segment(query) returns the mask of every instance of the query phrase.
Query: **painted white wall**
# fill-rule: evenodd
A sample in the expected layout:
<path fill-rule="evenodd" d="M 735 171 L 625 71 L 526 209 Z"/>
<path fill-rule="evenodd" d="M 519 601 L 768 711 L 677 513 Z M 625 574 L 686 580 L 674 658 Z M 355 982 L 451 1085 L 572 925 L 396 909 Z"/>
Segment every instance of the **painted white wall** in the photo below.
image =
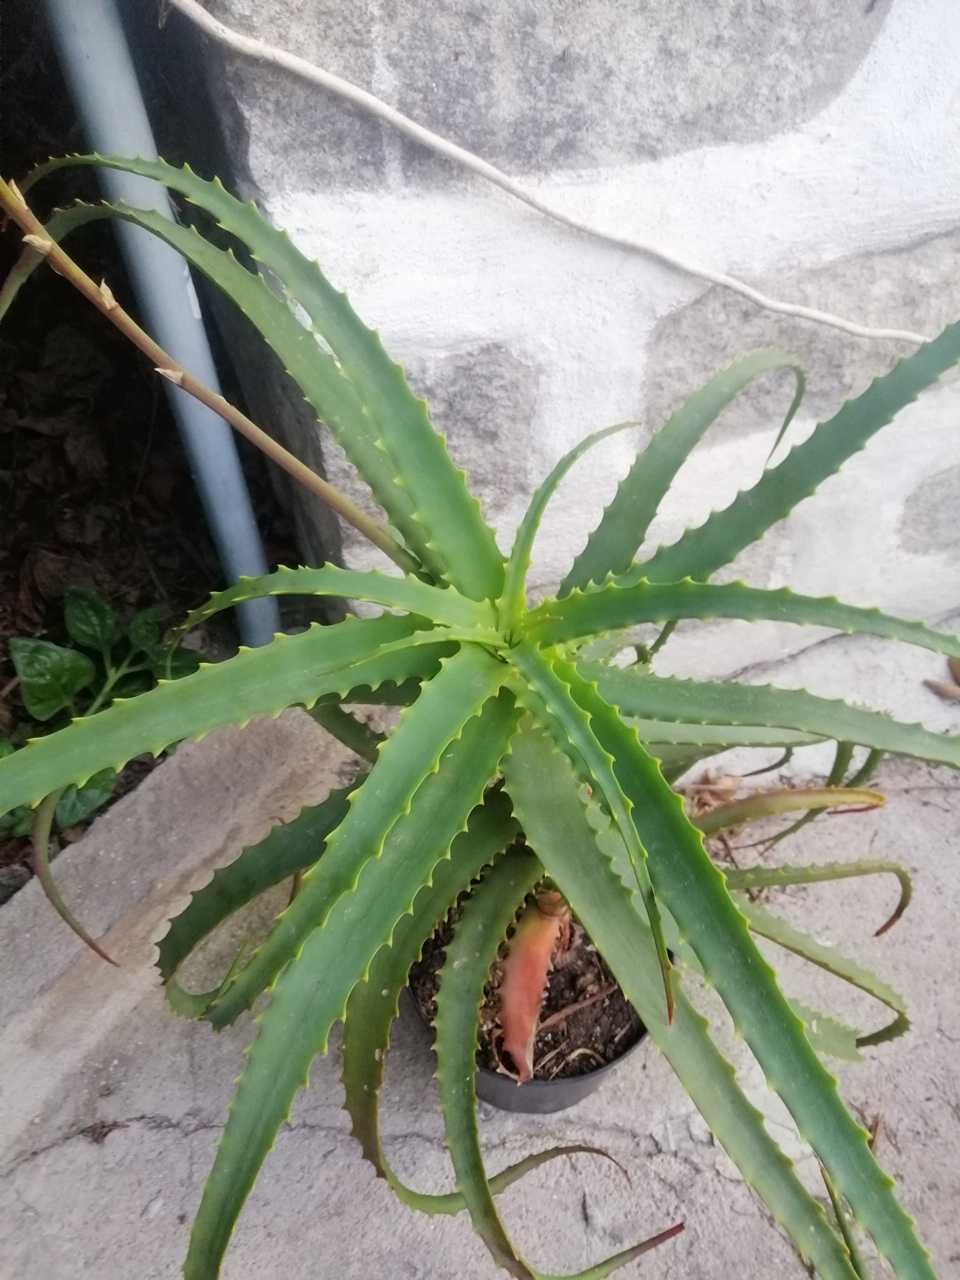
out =
<path fill-rule="evenodd" d="M 384 134 L 385 177 L 375 185 L 347 174 L 338 187 L 306 185 L 277 146 L 276 101 L 265 108 L 228 58 L 226 81 L 247 128 L 247 179 L 270 215 L 322 264 L 421 387 L 442 386 L 451 363 L 485 376 L 483 352 L 503 382 L 485 405 L 479 384 L 480 420 L 462 421 L 456 393 L 438 418 L 449 433 L 451 451 L 473 476 L 506 551 L 530 491 L 562 453 L 591 429 L 627 418 L 655 428 L 650 406 L 675 404 L 739 351 L 771 344 L 797 346 L 812 365 L 815 409 L 835 408 L 908 349 L 891 343 L 865 342 L 768 315 L 665 266 L 570 233 L 477 181 L 418 181 L 404 165 L 400 138 Z M 677 149 L 649 162 L 511 175 L 565 211 L 615 232 L 654 239 L 773 293 L 874 324 L 906 327 L 933 335 L 959 311 L 956 267 L 960 222 L 960 17 L 955 0 L 894 0 L 859 65 L 827 103 L 794 126 L 758 140 Z M 742 575 L 758 585 L 782 584 L 931 618 L 960 602 L 960 546 L 944 527 L 944 511 L 920 519 L 928 491 L 944 502 L 936 477 L 960 463 L 960 384 L 947 382 L 912 408 L 742 561 Z M 670 540 L 757 478 L 772 437 L 741 422 L 743 410 L 734 405 L 685 469 L 649 545 Z M 531 581 L 541 593 L 557 582 L 629 464 L 637 440 L 618 435 L 581 462 L 548 512 L 536 551 Z M 816 637 L 781 625 L 688 626 L 672 641 L 670 664 L 716 675 L 782 657 Z M 390 29 L 373 30 L 371 87 L 398 101 L 404 82 L 390 56 Z M 221 15 L 269 36 L 269 12 L 257 18 L 236 0 L 220 0 Z M 344 550 L 354 566 L 378 562 L 347 530 Z M 333 447 L 324 448 L 335 481 L 352 488 L 348 469 Z M 730 75 L 750 77 L 748 26 Z M 808 434 L 816 417 L 800 412 L 790 439 Z M 275 0 L 261 8 L 289 14 L 298 5 Z M 301 147 L 304 121 L 291 119 L 289 129 Z M 672 331 L 691 357 L 678 359 Z M 669 376 L 662 369 L 664 351 L 673 352 Z M 803 44 L 787 56 L 803 62 Z"/>

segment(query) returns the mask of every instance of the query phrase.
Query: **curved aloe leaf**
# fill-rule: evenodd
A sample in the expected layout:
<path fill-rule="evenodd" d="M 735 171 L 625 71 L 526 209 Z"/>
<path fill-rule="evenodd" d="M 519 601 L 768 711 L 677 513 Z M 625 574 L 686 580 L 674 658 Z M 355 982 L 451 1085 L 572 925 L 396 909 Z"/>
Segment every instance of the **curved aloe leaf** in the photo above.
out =
<path fill-rule="evenodd" d="M 394 1174 L 383 1149 L 379 1129 L 379 1092 L 382 1085 L 392 1023 L 399 1013 L 399 996 L 407 984 L 409 969 L 419 957 L 423 945 L 464 886 L 514 840 L 519 830 L 510 815 L 510 805 L 502 791 L 487 796 L 484 806 L 475 812 L 469 829 L 454 840 L 450 859 L 436 866 L 431 884 L 423 886 L 414 903 L 412 912 L 397 924 L 390 946 L 379 951 L 366 978 L 354 988 L 347 1005 L 342 1038 L 342 1076 L 345 1092 L 345 1106 L 364 1156 L 407 1206 L 431 1214 L 454 1214 L 466 1208 L 461 1193 L 427 1194 L 408 1187 Z M 562 1155 L 599 1152 L 578 1144 L 535 1154 L 507 1168 L 490 1180 L 491 1191 L 497 1195 L 539 1165 Z"/>
<path fill-rule="evenodd" d="M 601 744 L 595 731 L 595 716 L 604 712 L 599 699 L 594 699 L 574 666 L 569 663 L 552 662 L 538 649 L 530 645 L 519 645 L 512 650 L 513 663 L 527 682 L 515 690 L 519 700 L 532 711 L 560 748 L 570 753 L 583 772 L 584 780 L 600 792 L 623 841 L 642 899 L 661 965 L 668 1021 L 672 1018 L 673 1000 L 670 974 L 671 968 L 657 902 L 647 864 L 647 856 L 632 815 L 633 802 L 625 792 L 617 776 L 614 743 Z M 626 732 L 630 732 L 618 717 L 617 724 Z"/>
<path fill-rule="evenodd" d="M 873 1160 L 862 1131 L 843 1106 L 834 1081 L 810 1047 L 800 1021 L 781 992 L 774 973 L 754 944 L 743 918 L 726 889 L 723 876 L 709 858 L 700 835 L 685 816 L 680 798 L 673 792 L 635 736 L 630 742 L 608 729 L 608 718 L 594 713 L 591 722 L 599 742 L 614 756 L 614 768 L 625 793 L 633 802 L 632 814 L 649 860 L 651 876 L 657 895 L 676 922 L 682 939 L 690 945 L 763 1070 L 770 1086 L 779 1094 L 805 1139 L 809 1142 L 882 1252 L 904 1278 L 933 1280 L 928 1256 L 916 1237 L 912 1222 L 891 1192 L 892 1182 Z"/>
<path fill-rule="evenodd" d="M 362 600 L 428 618 L 433 622 L 463 629 L 475 628 L 492 631 L 495 625 L 495 618 L 491 604 L 474 601 L 461 595 L 455 589 L 432 586 L 413 577 L 393 577 L 380 573 L 345 570 L 335 565 L 328 564 L 317 568 L 300 567 L 294 569 L 281 566 L 276 572 L 258 578 L 242 577 L 231 587 L 213 594 L 207 602 L 190 612 L 171 634 L 172 641 L 217 613 L 245 601 L 273 595 L 305 595 L 334 596 Z"/>
<path fill-rule="evenodd" d="M 960 767 L 960 738 L 931 732 L 918 725 L 901 723 L 886 715 L 854 707 L 839 700 L 826 699 L 801 691 L 732 682 L 705 682 L 641 674 L 593 663 L 577 664 L 584 677 L 597 684 L 602 695 L 629 717 L 645 717 L 694 724 L 760 725 L 802 731 L 837 740 L 847 740 L 885 752 L 906 755 Z"/>
<path fill-rule="evenodd" d="M 185 1267 L 185 1280 L 210 1280 L 217 1275 L 234 1223 L 298 1088 L 305 1083 L 313 1056 L 326 1051 L 331 1027 L 344 1016 L 349 997 L 414 901 L 461 830 L 471 828 L 467 819 L 498 763 L 515 721 L 509 697 L 491 697 L 499 677 L 488 668 L 500 665 L 480 652 L 464 652 L 452 658 L 410 711 L 397 731 L 408 744 L 412 735 L 436 748 L 432 770 L 396 815 L 396 800 L 424 770 L 408 749 L 383 757 L 352 802 L 350 813 L 328 842 L 325 854 L 304 878 L 303 888 L 276 925 L 268 943 L 282 933 L 294 938 L 293 944 L 279 959 L 296 958 L 279 974 L 247 1060 L 196 1219 Z M 413 723 L 422 733 L 402 731 Z"/>
<path fill-rule="evenodd" d="M 805 1032 L 813 1047 L 819 1052 L 843 1061 L 859 1062 L 863 1060 L 857 1044 L 858 1033 L 856 1029 L 833 1017 L 811 1008 L 790 997 L 791 1007 L 804 1024 Z"/>
<path fill-rule="evenodd" d="M 247 246 L 256 261 L 278 278 L 287 292 L 305 311 L 334 354 L 343 378 L 355 387 L 365 407 L 367 423 L 356 424 L 383 455 L 383 463 L 369 471 L 370 455 L 361 466 L 345 441 L 341 441 L 382 504 L 417 554 L 466 594 L 477 598 L 496 598 L 503 586 L 503 562 L 492 533 L 482 518 L 477 501 L 468 492 L 463 475 L 450 460 L 442 437 L 431 427 L 424 402 L 413 395 L 401 368 L 388 357 L 377 334 L 361 322 L 344 295 L 331 286 L 317 265 L 297 250 L 286 234 L 269 225 L 252 203 L 245 204 L 229 194 L 219 182 L 204 181 L 188 168 L 177 169 L 160 161 L 89 155 L 53 161 L 34 172 L 33 181 L 55 168 L 78 164 L 109 167 L 153 178 L 204 210 Z"/>
<path fill-rule="evenodd" d="M 521 620 L 526 602 L 525 587 L 534 541 L 547 506 L 564 476 L 583 454 L 609 436 L 637 426 L 636 422 L 624 422 L 602 429 L 589 435 L 561 458 L 533 495 L 516 534 L 512 552 L 506 567 L 504 591 L 499 603 L 502 629 L 510 633 Z"/>
<path fill-rule="evenodd" d="M 558 593 L 562 597 L 577 587 L 627 569 L 645 539 L 648 529 L 682 464 L 722 411 L 756 378 L 774 369 L 790 370 L 796 379 L 796 390 L 773 447 L 775 451 L 800 406 L 805 387 L 804 372 L 791 356 L 775 349 L 753 353 L 715 375 L 676 411 L 637 457 L 584 548 L 576 558 Z"/>
<path fill-rule="evenodd" d="M 834 760 L 826 780 L 826 786 L 830 787 L 843 785 L 854 751 L 854 744 L 840 741 L 835 744 Z M 823 812 L 822 808 L 813 807 L 768 840 L 759 842 L 765 844 L 771 849 L 811 823 Z M 851 780 L 848 786 L 855 787 L 856 783 Z"/>
<path fill-rule="evenodd" d="M 436 1035 L 437 1075 L 448 1148 L 454 1167 L 458 1187 L 475 1227 L 497 1264 L 521 1280 L 533 1280 L 533 1274 L 516 1252 L 497 1213 L 486 1179 L 476 1124 L 475 1059 L 479 1029 L 479 1005 L 491 965 L 521 902 L 541 874 L 540 864 L 532 854 L 519 848 L 500 860 L 464 902 L 463 913 L 447 951 L 437 995 Z"/>
<path fill-rule="evenodd" d="M 717 1138 L 797 1248 L 825 1280 L 854 1280 L 843 1245 L 767 1130 L 761 1117 L 738 1085 L 732 1068 L 714 1046 L 706 1022 L 686 999 L 676 973 L 676 1009 L 672 1026 L 664 1017 L 660 973 L 652 941 L 634 897 L 598 847 L 578 794 L 578 783 L 567 760 L 542 732 L 523 723 L 511 742 L 511 752 L 504 765 L 507 788 L 530 845 L 602 952 L 624 991 Z"/>
<path fill-rule="evenodd" d="M 889 373 L 876 379 L 862 395 L 847 402 L 831 419 L 819 425 L 812 435 L 790 452 L 780 464 L 766 471 L 754 488 L 741 492 L 728 508 L 712 514 L 702 526 L 687 531 L 676 543 L 661 549 L 643 565 L 643 576 L 651 581 L 668 582 L 686 578 L 705 579 L 732 560 L 836 471 L 904 408 L 960 360 L 960 322 L 947 327 L 938 338 L 898 362 Z"/>
<path fill-rule="evenodd" d="M 196 946 L 233 913 L 270 888 L 315 863 L 323 851 L 327 837 L 346 815 L 350 790 L 346 788 L 333 792 L 318 805 L 306 807 L 290 822 L 276 826 L 265 839 L 244 849 L 233 862 L 215 871 L 211 881 L 192 894 L 189 904 L 171 921 L 169 931 L 157 944 L 158 953 L 156 964 L 163 981 L 170 984 L 179 967 Z"/>
<path fill-rule="evenodd" d="M 874 1032 L 857 1036 L 857 1046 L 864 1047 L 893 1039 L 907 1031 L 910 1023 L 904 1000 L 892 987 L 867 969 L 846 957 L 834 948 L 820 942 L 759 905 L 737 894 L 736 901 L 752 931 L 803 958 L 869 994 L 892 1010 L 897 1015 L 892 1021 Z"/>
<path fill-rule="evenodd" d="M 804 866 L 758 867 L 744 870 L 723 868 L 728 888 L 741 892 L 753 889 L 825 882 L 878 874 L 888 874 L 897 878 L 900 888 L 900 895 L 894 910 L 873 936 L 879 936 L 888 931 L 904 913 L 912 899 L 912 880 L 906 869 L 898 863 L 880 859 L 862 859 L 847 863 L 816 864 Z"/>
<path fill-rule="evenodd" d="M 337 702 L 324 703 L 315 705 L 310 714 L 317 723 L 340 742 L 370 764 L 376 763 L 380 746 L 385 741 L 386 735 L 374 731 Z"/>
<path fill-rule="evenodd" d="M 408 811 L 422 785 L 430 782 L 430 796 L 437 789 L 436 770 L 449 744 L 456 743 L 458 756 L 489 722 L 490 741 L 477 755 L 477 765 L 487 781 L 495 768 L 512 724 L 512 701 L 507 694 L 495 700 L 503 667 L 482 650 L 471 647 L 444 661 L 440 673 L 429 682 L 383 746 L 378 763 L 350 797 L 348 814 L 328 839 L 324 857 L 303 877 L 298 894 L 276 921 L 268 937 L 205 1014 L 218 1030 L 233 1021 L 272 981 L 313 930 L 325 922 L 341 896 L 349 892 L 366 861 L 380 857 L 386 842 L 393 858 L 405 856 L 395 851 L 416 837 L 431 847 L 435 835 L 422 830 L 428 807 L 422 798 L 414 819 Z M 442 844 L 444 854 L 477 798 L 471 794 L 467 809 L 460 813 L 461 799 L 451 798 L 457 824 Z M 484 718 L 479 711 L 490 701 Z"/>
<path fill-rule="evenodd" d="M 814 812 L 826 809 L 873 808 L 882 806 L 886 801 L 882 793 L 869 789 L 829 786 L 820 788 L 789 788 L 757 792 L 744 798 L 719 805 L 705 813 L 690 819 L 704 835 L 710 835 L 722 830 L 762 818 L 790 813 L 802 809 Z"/>
<path fill-rule="evenodd" d="M 850 1256 L 852 1265 L 859 1280 L 870 1280 L 869 1271 L 859 1249 L 853 1225 L 849 1218 L 849 1213 L 842 1200 L 837 1194 L 828 1173 L 821 1164 L 820 1170 L 833 1210 Z"/>
<path fill-rule="evenodd" d="M 157 755 L 174 741 L 200 737 L 225 724 L 244 724 L 256 716 L 277 714 L 294 703 L 309 706 L 326 693 L 345 694 L 355 686 L 401 680 L 422 670 L 424 648 L 392 649 L 378 657 L 378 649 L 402 639 L 414 645 L 419 619 L 385 617 L 368 620 L 350 620 L 328 627 L 314 626 L 299 635 L 278 635 L 270 645 L 241 652 L 223 663 L 202 666 L 195 674 L 173 681 L 161 681 L 157 688 L 127 700 L 118 699 L 94 717 L 79 718 L 59 733 L 31 741 L 26 748 L 0 761 L 0 813 L 22 804 L 34 804 L 48 794 L 70 783 L 81 784 L 104 767 L 120 768 L 134 756 L 147 752 Z M 436 661 L 451 649 L 439 643 L 431 653 Z"/>
<path fill-rule="evenodd" d="M 88 948 L 110 965 L 117 967 L 117 963 L 108 953 L 87 931 L 65 902 L 58 888 L 50 866 L 49 850 L 51 831 L 57 805 L 62 793 L 58 791 L 52 793 L 43 800 L 34 814 L 31 833 L 33 871 L 48 901 L 61 919 Z"/>
<path fill-rule="evenodd" d="M 447 952 L 437 999 L 436 1038 L 437 1074 L 448 1145 L 460 1190 L 474 1225 L 498 1264 L 520 1280 L 559 1280 L 534 1271 L 518 1256 L 498 1216 L 484 1168 L 476 1122 L 475 1062 L 479 1023 L 479 1006 L 491 964 L 521 901 L 542 872 L 538 860 L 523 849 L 513 849 L 490 870 L 465 903 Z M 579 1273 L 570 1280 L 599 1280 L 682 1231 L 682 1223 Z"/>
<path fill-rule="evenodd" d="M 891 617 L 878 610 L 846 605 L 831 597 L 817 598 L 798 595 L 787 589 L 768 590 L 749 587 L 742 583 L 708 584 L 691 581 L 652 584 L 626 575 L 584 592 L 576 591 L 562 600 L 547 600 L 531 612 L 524 633 L 535 643 L 551 645 L 614 629 L 675 618 L 765 620 L 827 627 L 844 632 L 868 634 L 897 640 L 948 655 L 960 655 L 960 637 L 935 631 L 920 623 Z"/>

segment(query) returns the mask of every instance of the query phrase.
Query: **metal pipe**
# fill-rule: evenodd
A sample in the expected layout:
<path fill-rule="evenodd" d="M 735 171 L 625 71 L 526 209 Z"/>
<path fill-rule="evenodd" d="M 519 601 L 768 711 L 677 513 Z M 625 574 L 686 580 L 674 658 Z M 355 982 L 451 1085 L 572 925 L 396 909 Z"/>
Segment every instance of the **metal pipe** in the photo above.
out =
<path fill-rule="evenodd" d="M 100 152 L 156 158 L 156 147 L 127 41 L 114 0 L 45 0 L 45 8 L 59 59 L 90 146 Z M 165 387 L 224 573 L 230 583 L 243 574 L 257 576 L 268 569 L 232 432 L 218 416 L 169 383 Z M 140 228 L 122 224 L 115 228 L 143 324 L 172 355 L 209 387 L 219 391 L 219 383 L 189 267 L 176 252 Z M 174 217 L 167 191 L 153 182 L 134 175 L 105 171 L 99 177 L 108 197 Z M 280 627 L 276 600 L 267 598 L 237 606 L 241 636 L 248 645 L 266 644 Z"/>

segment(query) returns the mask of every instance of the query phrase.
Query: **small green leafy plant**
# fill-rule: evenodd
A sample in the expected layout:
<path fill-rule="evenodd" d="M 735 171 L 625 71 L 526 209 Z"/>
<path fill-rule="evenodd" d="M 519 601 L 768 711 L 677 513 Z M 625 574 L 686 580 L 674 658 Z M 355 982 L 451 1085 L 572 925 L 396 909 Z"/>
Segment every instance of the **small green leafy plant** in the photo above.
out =
<path fill-rule="evenodd" d="M 199 664 L 196 654 L 165 642 L 161 608 L 154 605 L 136 612 L 126 623 L 110 603 L 89 587 L 69 586 L 63 596 L 63 623 L 69 646 L 34 637 L 13 637 L 8 646 L 23 707 L 35 727 L 49 724 L 51 732 L 78 717 L 91 717 L 120 696 L 129 697 L 153 687 L 158 677 L 170 678 L 195 671 Z M 110 800 L 117 786 L 118 770 L 107 766 L 85 780 L 82 786 L 72 784 L 50 795 L 36 813 L 29 805 L 18 805 L 0 817 L 0 834 L 15 837 L 34 836 L 34 869 L 55 909 L 103 958 L 109 958 L 89 939 L 62 901 L 51 876 L 48 859 L 50 833 L 54 828 L 67 829 L 88 820 Z M 18 725 L 12 737 L 0 739 L 0 758 L 11 756 L 29 735 L 31 726 Z"/>
<path fill-rule="evenodd" d="M 930 1259 L 811 1040 L 831 1029 L 830 1051 L 850 1054 L 906 1028 L 902 1000 L 878 979 L 750 900 L 749 889 L 895 871 L 888 863 L 720 872 L 670 782 L 695 760 L 730 746 L 784 747 L 834 740 L 844 775 L 851 745 L 958 766 L 960 741 L 858 707 L 800 691 L 657 676 L 648 661 L 624 669 L 589 653 L 598 636 L 652 622 L 667 628 L 686 618 L 774 619 L 884 637 L 960 657 L 960 638 L 837 601 L 709 579 L 800 502 L 960 357 L 960 325 L 951 326 L 848 403 L 725 508 L 641 562 L 636 556 L 679 468 L 721 410 L 758 375 L 795 363 L 781 352 L 757 352 L 718 374 L 671 417 L 640 455 L 554 597 L 531 606 L 524 587 L 535 534 L 556 486 L 583 453 L 622 425 L 592 435 L 560 461 L 534 495 L 507 559 L 402 372 L 312 261 L 222 186 L 160 162 L 77 156 L 47 165 L 101 164 L 155 178 L 210 216 L 251 255 L 253 270 L 196 230 L 124 205 L 75 205 L 39 225 L 14 187 L 0 186 L 0 202 L 28 235 L 28 248 L 5 289 L 4 305 L 45 257 L 188 390 L 198 389 L 57 247 L 64 234 L 93 218 L 118 217 L 158 234 L 235 301 L 269 344 L 369 485 L 389 523 L 364 528 L 403 570 L 402 576 L 333 567 L 288 569 L 223 590 L 186 619 L 183 630 L 236 603 L 272 592 L 348 597 L 383 607 L 383 613 L 285 636 L 78 721 L 0 762 L 0 810 L 30 804 L 145 752 L 301 704 L 373 759 L 368 775 L 268 835 L 200 889 L 160 943 L 159 966 L 172 1006 L 223 1029 L 269 991 L 197 1216 L 184 1273 L 191 1280 L 216 1276 L 237 1218 L 296 1093 L 342 1021 L 345 1100 L 363 1153 L 407 1205 L 431 1213 L 467 1210 L 497 1263 L 516 1277 L 534 1277 L 499 1219 L 493 1196 L 552 1151 L 487 1179 L 474 1115 L 478 1007 L 492 961 L 529 896 L 546 882 L 583 925 L 714 1133 L 808 1265 L 823 1277 L 851 1280 L 861 1269 L 843 1204 L 903 1280 L 930 1280 Z M 437 1079 L 457 1191 L 429 1196 L 406 1187 L 390 1168 L 379 1137 L 378 1096 L 398 998 L 424 942 L 458 899 L 463 907 L 442 973 L 436 1022 Z M 825 1170 L 840 1211 L 839 1229 L 800 1182 L 685 992 L 680 964 L 696 968 L 713 988 Z M 792 1004 L 751 935 L 771 938 L 889 1004 L 894 1021 L 860 1034 Z M 262 943 L 211 992 L 187 992 L 176 980 L 181 962 L 224 919 L 262 891 L 297 873 L 301 887 Z M 387 740 L 371 742 L 345 705 L 394 702 L 404 710 Z M 663 1233 L 584 1272 L 602 1277 L 663 1238 Z M 800 374 L 782 433 L 795 412 L 804 386 Z M 811 811 L 820 800 L 803 795 L 793 803 Z M 713 826 L 751 815 L 727 810 Z"/>

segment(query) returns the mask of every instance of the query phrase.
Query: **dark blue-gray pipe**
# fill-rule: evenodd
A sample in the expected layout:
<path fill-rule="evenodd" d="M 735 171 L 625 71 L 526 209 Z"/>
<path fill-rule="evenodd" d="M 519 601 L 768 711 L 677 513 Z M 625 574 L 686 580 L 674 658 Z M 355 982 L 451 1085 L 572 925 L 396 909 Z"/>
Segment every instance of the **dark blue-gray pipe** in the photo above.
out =
<path fill-rule="evenodd" d="M 115 0 L 45 0 L 46 13 L 62 68 L 89 145 L 100 152 L 156 158 L 155 142 Z M 261 575 L 268 568 L 231 430 L 217 415 L 169 383 L 165 387 L 226 578 L 232 583 L 241 575 Z M 215 391 L 220 389 L 189 268 L 177 253 L 142 229 L 123 224 L 116 227 L 122 252 L 144 328 L 188 370 Z M 100 178 L 109 198 L 173 215 L 167 192 L 146 178 L 104 170 Z M 238 623 L 245 644 L 265 644 L 280 627 L 276 600 L 268 598 L 238 606 Z"/>

